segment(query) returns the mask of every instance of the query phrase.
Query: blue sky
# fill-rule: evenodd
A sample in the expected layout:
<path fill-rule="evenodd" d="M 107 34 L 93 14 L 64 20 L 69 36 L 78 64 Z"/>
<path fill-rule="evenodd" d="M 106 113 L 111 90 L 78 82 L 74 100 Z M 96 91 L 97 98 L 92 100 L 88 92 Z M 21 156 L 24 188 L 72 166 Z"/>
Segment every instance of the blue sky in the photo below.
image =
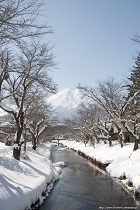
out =
<path fill-rule="evenodd" d="M 131 40 L 135 34 L 140 33 L 140 11 L 140 0 L 51 0 L 46 4 L 47 12 L 47 21 L 52 27 L 54 32 L 51 36 L 51 43 L 55 43 L 54 53 L 56 56 L 55 62 L 59 63 L 56 70 L 52 74 L 54 81 L 58 84 L 59 90 L 66 88 L 78 86 L 78 83 L 85 85 L 96 86 L 97 80 L 104 80 L 111 76 L 113 76 L 118 82 L 130 75 L 130 70 L 134 64 L 134 60 L 133 58 L 139 50 L 139 45 Z"/>

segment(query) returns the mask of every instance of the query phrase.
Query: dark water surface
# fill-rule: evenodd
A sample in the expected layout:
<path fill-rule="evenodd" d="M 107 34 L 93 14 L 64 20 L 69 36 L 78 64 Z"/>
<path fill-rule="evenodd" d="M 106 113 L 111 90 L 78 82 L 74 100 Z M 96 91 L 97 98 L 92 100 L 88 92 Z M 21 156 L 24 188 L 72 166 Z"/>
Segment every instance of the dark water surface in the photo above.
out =
<path fill-rule="evenodd" d="M 54 163 L 59 161 L 63 161 L 67 167 L 64 167 L 59 181 L 55 184 L 54 188 L 47 199 L 39 209 L 40 210 L 88 210 L 109 209 L 140 209 L 136 204 L 133 199 L 131 195 L 126 193 L 118 183 L 107 175 L 103 173 L 85 159 L 81 157 L 75 152 L 70 150 L 63 147 L 52 147 L 52 160 Z"/>

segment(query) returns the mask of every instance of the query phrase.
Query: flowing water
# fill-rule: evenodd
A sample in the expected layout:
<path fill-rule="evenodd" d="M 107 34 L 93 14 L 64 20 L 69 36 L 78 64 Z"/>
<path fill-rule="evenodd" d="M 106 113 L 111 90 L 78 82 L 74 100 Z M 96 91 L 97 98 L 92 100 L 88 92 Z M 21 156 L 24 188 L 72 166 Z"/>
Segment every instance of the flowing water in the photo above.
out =
<path fill-rule="evenodd" d="M 53 146 L 51 153 L 52 160 L 54 163 L 60 161 L 64 161 L 65 165 L 59 179 L 54 186 L 54 188 L 51 192 L 49 196 L 43 204 L 43 205 L 39 207 L 39 210 L 87 210 L 110 209 L 140 209 L 136 204 L 132 196 L 123 189 L 121 185 L 116 180 L 111 178 L 107 173 L 101 171 L 86 160 L 73 151 L 62 147 L 57 147 Z"/>

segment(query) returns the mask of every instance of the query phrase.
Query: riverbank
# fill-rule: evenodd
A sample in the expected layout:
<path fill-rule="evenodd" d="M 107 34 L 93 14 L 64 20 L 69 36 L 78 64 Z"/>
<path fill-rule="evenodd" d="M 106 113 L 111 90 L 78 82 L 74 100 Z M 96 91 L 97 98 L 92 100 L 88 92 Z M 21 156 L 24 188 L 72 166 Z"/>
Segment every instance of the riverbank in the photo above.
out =
<path fill-rule="evenodd" d="M 9 209 L 12 210 L 16 210 L 35 209 L 42 204 L 43 200 L 48 196 L 48 194 L 53 187 L 55 180 L 59 179 L 59 175 L 62 169 L 60 168 L 61 163 L 53 164 L 50 159 L 50 149 L 51 145 L 47 144 L 47 145 L 43 144 L 38 147 L 36 152 L 32 149 L 30 143 L 27 147 L 27 153 L 22 153 L 20 161 L 15 160 L 12 156 L 12 147 L 8 147 L 1 143 L 0 144 L 0 201 L 0 209 L 5 210 Z"/>
<path fill-rule="evenodd" d="M 129 194 L 125 190 L 124 191 L 119 183 L 116 180 L 111 178 L 106 172 L 96 167 L 92 164 L 85 158 L 79 155 L 71 149 L 68 148 L 61 145 L 57 146 L 59 147 L 54 146 L 51 151 L 51 155 L 53 162 L 63 161 L 66 164 L 62 171 L 60 180 L 59 180 L 52 191 L 50 196 L 46 200 L 39 208 L 38 210 L 85 210 L 114 209 L 135 209 L 140 210 L 140 204 L 136 201 L 140 199 L 135 199 Z"/>
<path fill-rule="evenodd" d="M 96 145 L 95 148 L 89 144 L 85 147 L 84 143 L 80 142 L 65 140 L 61 140 L 60 143 L 61 143 L 65 146 L 76 151 L 80 154 L 85 155 L 92 162 L 102 166 L 110 175 L 111 176 L 121 180 L 122 184 L 137 197 L 140 197 L 140 149 L 136 150 L 138 151 L 133 151 L 133 144 L 125 144 L 123 148 L 121 148 L 119 143 L 118 142 L 114 142 L 111 148 L 108 144 L 101 143 Z"/>

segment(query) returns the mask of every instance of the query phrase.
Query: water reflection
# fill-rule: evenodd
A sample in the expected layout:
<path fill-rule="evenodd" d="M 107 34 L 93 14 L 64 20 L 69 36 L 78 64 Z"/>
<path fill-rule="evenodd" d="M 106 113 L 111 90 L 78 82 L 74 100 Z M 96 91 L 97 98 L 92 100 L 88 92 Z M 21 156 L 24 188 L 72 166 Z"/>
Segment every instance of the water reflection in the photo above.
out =
<path fill-rule="evenodd" d="M 70 210 L 93 210 L 100 209 L 100 207 L 105 208 L 110 207 L 109 209 L 116 207 L 116 209 L 123 209 L 123 207 L 130 207 L 135 209 L 137 203 L 133 201 L 135 200 L 128 194 L 127 194 L 117 182 L 110 178 L 107 173 L 103 171 L 98 169 L 86 160 L 71 150 L 65 149 L 62 147 L 54 147 L 52 150 L 52 158 L 53 162 L 61 161 L 65 162 L 66 167 L 64 167 L 60 179 L 57 183 L 50 195 L 46 201 L 39 209 L 42 210 L 61 210 L 65 209 Z"/>

